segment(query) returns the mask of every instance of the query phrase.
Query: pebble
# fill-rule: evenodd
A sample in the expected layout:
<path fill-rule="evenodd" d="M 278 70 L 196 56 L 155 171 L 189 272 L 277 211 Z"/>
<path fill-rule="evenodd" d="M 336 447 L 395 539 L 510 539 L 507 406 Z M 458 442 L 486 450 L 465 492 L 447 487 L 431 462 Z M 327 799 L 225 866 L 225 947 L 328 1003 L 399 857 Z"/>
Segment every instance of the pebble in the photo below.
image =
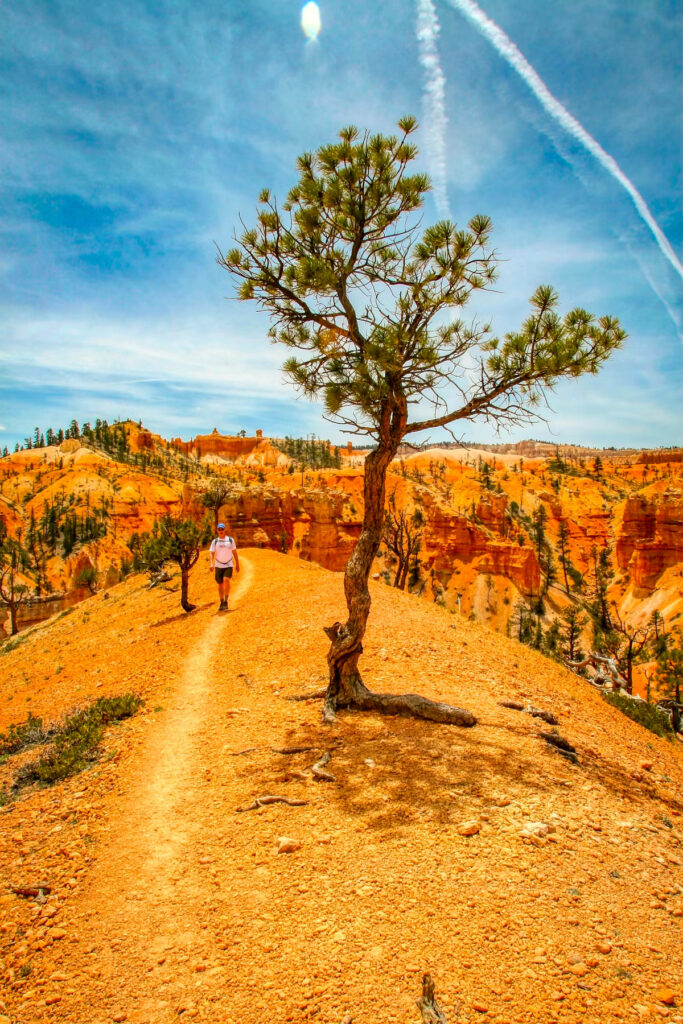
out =
<path fill-rule="evenodd" d="M 458 833 L 463 836 L 468 836 L 476 834 L 480 831 L 480 822 L 474 819 L 462 822 L 458 828 Z"/>
<path fill-rule="evenodd" d="M 676 1003 L 676 996 L 673 990 L 665 986 L 661 986 L 655 993 L 655 997 L 658 1001 L 663 1003 L 668 1006 L 674 1006 Z"/>
<path fill-rule="evenodd" d="M 282 836 L 278 838 L 277 843 L 278 844 L 277 851 L 278 854 L 291 853 L 301 848 L 301 842 L 291 838 Z"/>

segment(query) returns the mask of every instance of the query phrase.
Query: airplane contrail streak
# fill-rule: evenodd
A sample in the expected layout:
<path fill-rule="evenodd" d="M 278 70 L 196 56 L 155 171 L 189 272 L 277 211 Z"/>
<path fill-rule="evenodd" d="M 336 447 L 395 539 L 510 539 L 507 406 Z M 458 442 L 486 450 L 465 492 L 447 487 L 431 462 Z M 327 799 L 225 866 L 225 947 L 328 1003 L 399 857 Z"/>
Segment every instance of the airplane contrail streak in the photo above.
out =
<path fill-rule="evenodd" d="M 683 267 L 671 245 L 652 215 L 643 197 L 616 162 L 565 107 L 554 97 L 536 71 L 502 29 L 484 13 L 474 0 L 446 0 L 450 5 L 465 15 L 488 40 L 507 62 L 521 77 L 554 121 L 579 142 L 627 192 L 640 216 L 651 232 L 660 250 L 678 275 L 683 279 Z"/>
<path fill-rule="evenodd" d="M 437 43 L 440 28 L 433 0 L 417 0 L 417 35 L 419 51 L 419 59 L 425 73 L 424 99 L 425 113 L 425 133 L 432 172 L 434 197 L 439 215 L 450 220 L 450 211 L 447 193 L 447 175 L 446 142 L 447 119 L 445 97 L 445 78 L 440 64 Z"/>

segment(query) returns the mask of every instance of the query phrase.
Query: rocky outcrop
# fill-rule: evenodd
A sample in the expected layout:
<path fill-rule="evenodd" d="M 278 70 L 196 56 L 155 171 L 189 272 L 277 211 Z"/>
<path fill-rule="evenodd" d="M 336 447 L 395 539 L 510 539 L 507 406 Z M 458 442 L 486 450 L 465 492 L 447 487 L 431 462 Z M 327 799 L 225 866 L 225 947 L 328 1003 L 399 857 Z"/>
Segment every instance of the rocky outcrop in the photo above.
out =
<path fill-rule="evenodd" d="M 252 488 L 238 491 L 221 508 L 220 515 L 240 546 L 269 547 L 276 551 L 297 551 L 301 557 L 334 571 L 343 571 L 360 529 L 360 523 L 348 519 L 345 510 L 346 498 L 344 492 L 325 489 L 282 491 L 266 488 Z"/>
<path fill-rule="evenodd" d="M 211 434 L 197 436 L 186 443 L 177 437 L 170 442 L 172 446 L 187 456 L 197 457 L 216 456 L 228 462 L 245 459 L 255 464 L 269 466 L 278 464 L 281 453 L 258 431 L 256 437 L 246 437 L 222 435 L 215 429 Z"/>
<path fill-rule="evenodd" d="M 483 497 L 476 509 L 478 522 L 473 522 L 464 516 L 453 513 L 435 503 L 427 508 L 427 525 L 425 531 L 424 546 L 430 565 L 445 585 L 459 564 L 471 563 L 478 573 L 506 576 L 513 582 L 521 593 L 531 595 L 539 592 L 541 580 L 538 562 L 534 550 L 504 539 L 508 522 L 506 515 L 507 498 L 504 494 Z"/>
<path fill-rule="evenodd" d="M 616 543 L 616 558 L 619 568 L 628 572 L 635 587 L 649 590 L 653 588 L 657 579 L 665 569 L 683 560 L 683 495 L 681 491 L 668 488 L 663 490 L 656 484 L 626 500 Z"/>
<path fill-rule="evenodd" d="M 673 449 L 669 450 L 660 450 L 643 452 L 639 454 L 635 460 L 635 464 L 644 464 L 648 465 L 653 464 L 674 463 L 679 463 L 683 461 L 683 450 L 679 449 Z"/>

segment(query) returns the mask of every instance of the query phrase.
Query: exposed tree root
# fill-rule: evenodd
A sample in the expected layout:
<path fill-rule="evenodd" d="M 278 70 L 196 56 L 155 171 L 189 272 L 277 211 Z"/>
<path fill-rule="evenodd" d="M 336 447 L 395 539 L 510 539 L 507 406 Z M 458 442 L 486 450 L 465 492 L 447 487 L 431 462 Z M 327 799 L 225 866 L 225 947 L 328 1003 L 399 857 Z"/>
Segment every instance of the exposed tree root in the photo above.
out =
<path fill-rule="evenodd" d="M 506 708 L 523 712 L 529 714 L 534 717 L 540 718 L 548 724 L 553 725 L 559 724 L 558 720 L 552 713 L 535 707 L 530 705 L 524 705 L 520 703 L 512 701 L 500 701 L 499 705 Z"/>
<path fill-rule="evenodd" d="M 423 976 L 422 995 L 417 1001 L 417 1005 L 422 1015 L 423 1024 L 447 1024 L 446 1018 L 438 1004 L 435 997 L 435 988 L 433 980 L 428 973 Z"/>
<path fill-rule="evenodd" d="M 330 682 L 326 691 L 322 717 L 325 723 L 334 723 L 337 708 L 351 708 L 364 711 L 373 711 L 386 715 L 419 718 L 439 723 L 470 727 L 477 723 L 476 717 L 469 711 L 412 693 L 402 694 L 374 693 L 365 686 L 357 669 L 358 659 L 363 650 L 361 638 L 339 622 L 323 629 L 331 642 L 328 658 Z"/>
<path fill-rule="evenodd" d="M 278 748 L 271 748 L 272 752 L 285 756 L 294 755 L 299 753 L 308 752 L 319 748 L 312 746 L 292 746 L 294 747 Z"/>
<path fill-rule="evenodd" d="M 11 891 L 16 895 L 17 895 L 29 898 L 39 898 L 51 892 L 51 886 L 47 885 L 41 885 L 37 886 L 12 886 Z"/>
<path fill-rule="evenodd" d="M 331 754 L 328 750 L 311 768 L 312 773 L 315 779 L 319 781 L 332 782 L 336 782 L 336 777 L 331 773 L 325 770 L 325 765 L 327 765 L 331 759 Z"/>
<path fill-rule="evenodd" d="M 565 739 L 555 732 L 540 732 L 539 736 L 546 740 L 547 744 L 554 749 L 567 760 L 577 765 L 580 764 L 575 748 Z"/>
<path fill-rule="evenodd" d="M 291 800 L 282 796 L 265 795 L 256 798 L 252 804 L 246 807 L 240 807 L 236 808 L 236 813 L 241 813 L 257 809 L 261 807 L 277 803 L 283 803 L 289 806 L 304 806 L 308 804 L 308 801 L 302 800 Z"/>
<path fill-rule="evenodd" d="M 470 727 L 476 725 L 477 719 L 471 712 L 448 704 L 411 693 L 397 695 L 371 692 L 359 679 L 355 682 L 352 696 L 330 698 L 329 691 L 323 711 L 323 721 L 332 723 L 335 719 L 335 713 L 338 708 L 349 708 L 364 711 L 374 711 L 384 715 L 419 718 L 439 723 Z"/>
<path fill-rule="evenodd" d="M 234 757 L 241 756 L 245 755 L 249 753 L 258 751 L 261 748 L 257 747 L 250 747 L 240 751 L 232 752 L 228 755 Z"/>
<path fill-rule="evenodd" d="M 307 694 L 293 695 L 284 698 L 288 701 L 295 702 L 313 700 L 321 699 L 325 697 L 327 692 L 327 687 Z"/>

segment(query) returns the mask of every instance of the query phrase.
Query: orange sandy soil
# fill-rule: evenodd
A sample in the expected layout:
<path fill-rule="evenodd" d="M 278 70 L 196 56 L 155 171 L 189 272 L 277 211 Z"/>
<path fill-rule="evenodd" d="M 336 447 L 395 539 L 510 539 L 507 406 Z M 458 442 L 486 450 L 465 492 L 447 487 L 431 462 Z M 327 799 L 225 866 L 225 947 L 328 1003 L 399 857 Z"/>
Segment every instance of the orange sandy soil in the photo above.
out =
<path fill-rule="evenodd" d="M 190 592 L 200 607 L 189 617 L 180 612 L 177 588 L 147 591 L 145 577 L 135 577 L 26 633 L 17 647 L 0 655 L 0 729 L 24 719 L 28 709 L 49 719 L 90 698 L 137 689 L 147 701 L 137 717 L 109 730 L 102 758 L 90 769 L 59 786 L 26 794 L 0 811 L 0 1021 L 159 1024 L 186 1019 L 212 1024 L 279 1024 L 311 1020 L 336 1024 L 349 1012 L 357 1024 L 417 1024 L 421 972 L 431 971 L 447 1021 L 595 1023 L 666 1018 L 682 1022 L 683 826 L 681 749 L 629 722 L 575 676 L 514 641 L 381 584 L 373 585 L 373 606 L 363 662 L 367 684 L 378 690 L 417 690 L 470 708 L 480 721 L 473 730 L 344 712 L 332 728 L 320 724 L 320 701 L 288 702 L 286 696 L 317 689 L 324 681 L 326 640 L 321 627 L 344 615 L 342 577 L 287 555 L 248 550 L 228 614 L 219 614 L 205 555 L 193 573 Z M 554 711 L 581 759 L 578 768 L 563 759 L 539 738 L 540 720 L 498 705 L 506 697 Z M 305 806 L 274 805 L 237 814 L 264 793 L 308 801 Z M 309 768 L 329 748 L 335 782 L 314 782 Z M 11 885 L 51 885 L 46 904 L 15 896 Z M 531 840 L 520 835 L 529 821 L 550 825 L 549 835 Z M 294 853 L 275 853 L 282 835 L 302 843 Z M 289 757 L 272 750 L 293 745 L 315 748 Z M 480 831 L 467 837 L 458 828 L 474 819 Z M 0 768 L 6 782 L 16 757 Z"/>

